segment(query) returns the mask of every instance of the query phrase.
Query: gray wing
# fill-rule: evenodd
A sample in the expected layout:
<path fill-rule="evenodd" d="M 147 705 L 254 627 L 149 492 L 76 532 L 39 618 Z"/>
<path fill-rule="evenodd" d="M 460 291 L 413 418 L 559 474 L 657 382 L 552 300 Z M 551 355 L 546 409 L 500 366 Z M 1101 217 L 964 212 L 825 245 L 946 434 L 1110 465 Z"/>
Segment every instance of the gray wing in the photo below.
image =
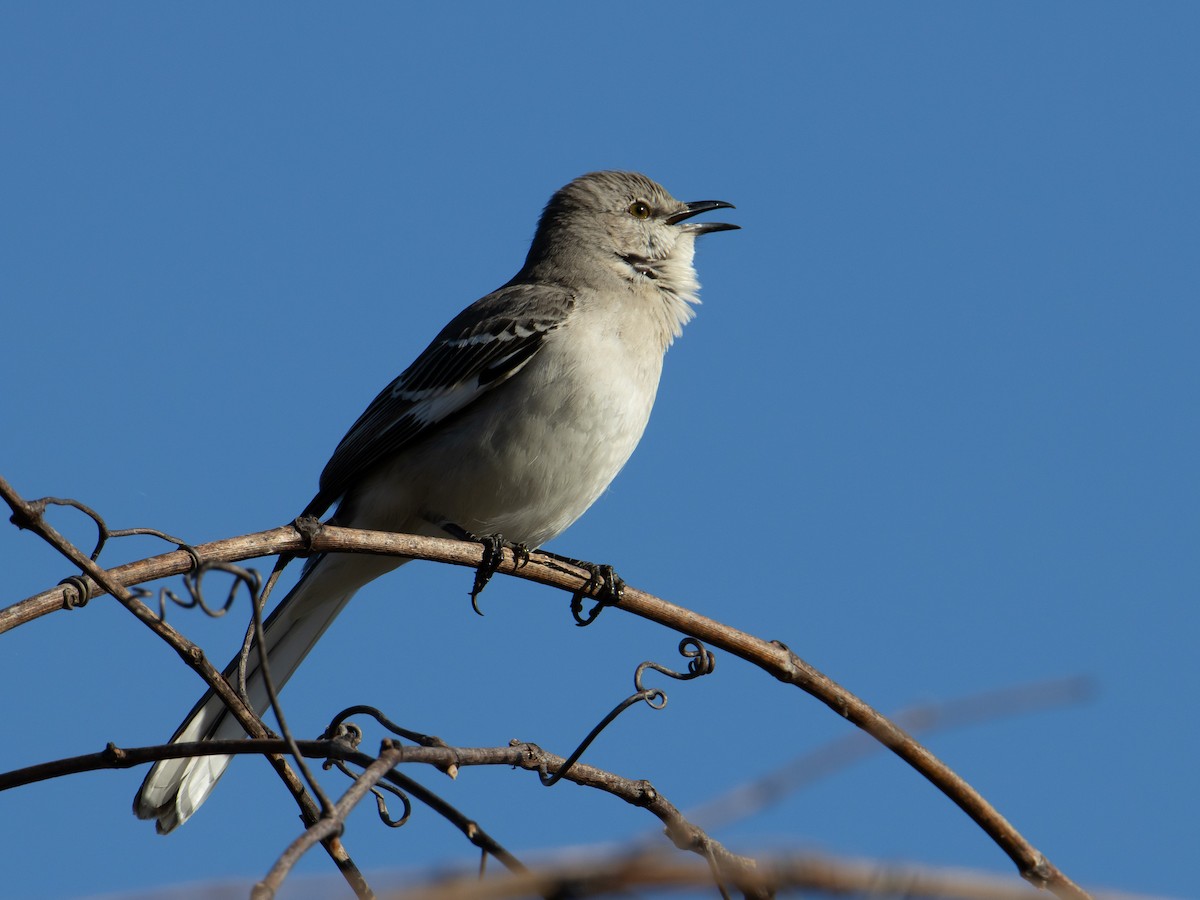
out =
<path fill-rule="evenodd" d="M 319 492 L 305 510 L 305 515 L 320 515 L 372 466 L 424 437 L 451 416 L 477 402 L 481 397 L 519 372 L 536 355 L 546 337 L 563 325 L 575 302 L 572 294 L 564 288 L 548 285 L 510 284 L 474 303 L 454 318 L 402 374 L 377 396 L 345 435 L 322 472 Z"/>

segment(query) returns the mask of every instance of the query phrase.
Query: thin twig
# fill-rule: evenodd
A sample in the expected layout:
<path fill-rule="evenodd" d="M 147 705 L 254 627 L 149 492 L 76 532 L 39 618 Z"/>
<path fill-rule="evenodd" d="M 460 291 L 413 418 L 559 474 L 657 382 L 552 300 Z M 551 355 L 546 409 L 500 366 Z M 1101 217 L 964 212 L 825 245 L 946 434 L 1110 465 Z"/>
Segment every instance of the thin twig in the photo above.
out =
<path fill-rule="evenodd" d="M 269 704 L 280 728 L 281 736 L 287 744 L 289 753 L 295 762 L 310 790 L 317 797 L 321 810 L 320 819 L 329 819 L 333 810 L 333 805 L 299 752 L 295 739 L 288 725 L 270 669 L 262 613 L 268 594 L 264 592 L 262 597 L 252 597 L 252 623 L 257 642 L 259 674 L 263 681 Z M 268 589 L 273 587 L 287 562 L 282 556 L 277 563 L 268 584 Z M 240 659 L 238 668 L 239 678 L 239 691 L 245 692 L 244 670 Z"/>
<path fill-rule="evenodd" d="M 756 867 L 753 859 L 733 853 L 691 823 L 649 781 L 629 779 L 584 763 L 576 763 L 563 778 L 580 786 L 601 790 L 651 813 L 663 823 L 665 833 L 678 848 L 711 858 L 723 877 L 744 892 L 750 889 L 745 879 Z M 266 754 L 284 752 L 288 745 L 280 739 L 248 739 L 193 742 L 123 749 L 110 744 L 101 752 L 36 765 L 0 775 L 0 791 L 67 775 L 105 769 L 126 768 L 163 759 L 210 755 Z M 566 760 L 531 743 L 515 742 L 505 747 L 404 746 L 396 749 L 397 763 L 422 764 L 444 770 L 451 766 L 503 766 L 537 773 L 547 768 L 560 768 Z M 387 771 L 386 779 L 431 808 L 458 828 L 472 843 L 513 871 L 524 871 L 525 867 L 477 824 L 434 793 L 401 772 Z M 308 758 L 339 759 L 368 769 L 376 760 L 341 741 L 297 741 L 298 750 Z"/>
<path fill-rule="evenodd" d="M 1087 894 L 1037 850 L 967 782 L 894 723 L 796 655 L 782 643 L 766 641 L 634 588 L 627 588 L 617 608 L 665 626 L 729 652 L 813 696 L 869 734 L 917 770 L 965 812 L 1006 853 L 1026 880 L 1063 898 L 1087 898 Z M 428 559 L 475 568 L 481 563 L 480 545 L 450 540 L 325 526 L 313 535 L 303 536 L 291 526 L 194 548 L 203 558 L 210 554 L 233 554 L 242 559 L 258 555 L 306 552 L 363 552 Z M 519 559 L 505 549 L 498 571 L 575 593 L 592 580 L 592 572 L 533 553 Z M 192 564 L 187 554 L 179 551 L 116 570 L 122 579 L 148 580 L 183 571 Z M 46 604 L 48 592 L 24 603 Z M 29 616 L 29 610 L 17 610 L 13 616 Z M 58 590 L 58 604 L 62 604 L 66 591 Z M 11 608 L 0 614 L 0 628 L 4 621 Z"/>
<path fill-rule="evenodd" d="M 709 830 L 720 828 L 756 814 L 783 801 L 789 794 L 881 750 L 881 745 L 860 731 L 854 731 L 799 756 L 761 777 L 736 787 L 688 811 L 689 816 Z M 1092 694 L 1093 682 L 1086 677 L 1071 677 L 977 693 L 947 701 L 922 705 L 897 712 L 891 717 L 898 725 L 923 735 L 1008 716 L 1025 714 L 1038 710 L 1080 703 Z"/>
<path fill-rule="evenodd" d="M 267 731 L 260 718 L 242 700 L 223 676 L 205 657 L 201 648 L 185 638 L 132 594 L 121 580 L 99 566 L 45 520 L 41 503 L 25 501 L 4 478 L 0 476 L 0 494 L 13 511 L 12 522 L 19 527 L 31 530 L 73 563 L 100 589 L 114 597 L 141 622 L 173 648 L 189 667 L 193 669 L 218 696 L 248 734 L 254 737 L 266 737 Z M 365 879 L 338 839 L 322 843 L 330 857 L 360 898 L 373 896 Z M 313 822 L 317 817 L 316 808 L 301 782 L 282 755 L 267 757 L 301 808 L 302 814 Z M 177 550 L 175 554 L 189 561 L 184 571 L 191 571 L 198 554 Z"/>
<path fill-rule="evenodd" d="M 339 800 L 327 808 L 321 818 L 310 826 L 294 840 L 274 864 L 262 881 L 256 884 L 251 893 L 251 900 L 272 900 L 281 884 L 297 861 L 313 846 L 318 842 L 341 835 L 348 814 L 366 794 L 403 756 L 402 750 L 391 745 L 390 741 L 385 743 L 378 758 L 365 768 Z M 289 747 L 294 748 L 294 743 L 289 742 Z"/>

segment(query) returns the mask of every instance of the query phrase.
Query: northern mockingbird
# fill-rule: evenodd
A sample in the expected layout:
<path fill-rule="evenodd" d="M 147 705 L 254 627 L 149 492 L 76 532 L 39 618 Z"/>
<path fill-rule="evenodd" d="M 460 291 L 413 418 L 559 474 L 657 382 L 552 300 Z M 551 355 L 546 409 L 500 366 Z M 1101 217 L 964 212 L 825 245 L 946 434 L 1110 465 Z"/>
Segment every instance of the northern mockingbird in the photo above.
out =
<path fill-rule="evenodd" d="M 584 175 L 557 191 L 544 209 L 524 265 L 511 281 L 457 314 L 407 370 L 380 393 L 343 438 L 321 475 L 319 491 L 304 513 L 318 516 L 340 499 L 330 524 L 433 536 L 496 535 L 533 548 L 560 534 L 602 494 L 632 453 L 649 419 L 666 350 L 692 316 L 699 286 L 692 263 L 696 236 L 739 226 L 688 221 L 698 214 L 732 205 L 722 201 L 680 202 L 643 174 L 609 171 Z M 310 559 L 299 582 L 269 618 L 264 629 L 271 675 L 281 687 L 359 587 L 408 560 L 368 555 L 328 554 Z M 159 761 L 148 774 L 134 800 L 134 812 L 166 834 L 187 820 L 203 802 L 231 760 L 227 755 Z M 210 690 L 175 733 L 172 742 L 241 738 L 243 729 Z M 260 712 L 268 703 L 255 652 L 250 653 L 247 678 L 248 700 Z"/>

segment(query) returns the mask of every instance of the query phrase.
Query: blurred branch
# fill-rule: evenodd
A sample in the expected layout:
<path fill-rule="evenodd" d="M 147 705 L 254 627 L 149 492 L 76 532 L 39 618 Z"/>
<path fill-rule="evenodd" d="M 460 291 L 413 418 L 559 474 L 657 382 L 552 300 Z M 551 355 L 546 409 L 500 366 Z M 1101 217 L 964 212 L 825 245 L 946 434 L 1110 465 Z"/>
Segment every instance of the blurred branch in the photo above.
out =
<path fill-rule="evenodd" d="M 688 815 L 706 829 L 713 830 L 754 815 L 783 801 L 788 794 L 880 751 L 880 744 L 861 732 L 855 731 L 795 758 L 762 777 L 736 787 L 690 810 Z M 891 717 L 898 725 L 923 735 L 1040 710 L 1077 704 L 1089 698 L 1095 689 L 1090 678 L 1076 676 L 973 694 L 947 701 L 928 704 L 899 711 Z"/>
<path fill-rule="evenodd" d="M 907 762 L 972 818 L 1012 860 L 1023 878 L 1064 898 L 1080 898 L 1088 896 L 1031 844 L 969 784 L 893 722 L 796 655 L 780 641 L 766 641 L 634 588 L 625 588 L 619 608 L 725 650 L 813 696 L 863 730 Z M 200 559 L 242 559 L 275 554 L 302 555 L 313 552 L 365 552 L 419 558 L 477 568 L 484 559 L 479 544 L 442 539 L 325 526 L 307 535 L 289 526 L 193 548 Z M 188 553 L 177 551 L 105 572 L 76 552 L 72 559 L 94 583 L 58 590 L 57 602 L 60 609 L 70 590 L 83 591 L 83 600 L 115 588 L 128 595 L 123 586 L 188 571 L 194 561 Z M 518 558 L 505 549 L 497 571 L 576 593 L 587 590 L 595 581 L 593 572 L 535 552 Z M 0 630 L 7 621 L 25 621 L 54 609 L 54 590 L 0 612 Z M 0 492 L 13 504 L 11 488 L 0 478 Z M 23 517 L 17 524 L 29 527 L 19 506 L 12 507 Z M 150 616 L 151 627 L 162 624 Z"/>
<path fill-rule="evenodd" d="M 627 896 L 635 891 L 693 891 L 710 885 L 711 877 L 707 867 L 689 858 L 652 852 L 625 856 L 592 856 L 542 864 L 523 874 L 510 873 L 481 880 L 468 874 L 433 878 L 425 883 L 384 895 L 390 900 L 505 900 L 537 894 L 561 897 Z M 1029 900 L 1040 895 L 1032 888 L 1013 883 L 1010 879 L 981 872 L 884 863 L 870 860 L 847 860 L 820 854 L 760 856 L 757 870 L 748 875 L 745 887 L 761 894 L 792 892 L 873 897 L 935 898 L 939 900 Z M 1151 898 L 1119 893 L 1099 892 L 1096 900 L 1147 900 Z"/>

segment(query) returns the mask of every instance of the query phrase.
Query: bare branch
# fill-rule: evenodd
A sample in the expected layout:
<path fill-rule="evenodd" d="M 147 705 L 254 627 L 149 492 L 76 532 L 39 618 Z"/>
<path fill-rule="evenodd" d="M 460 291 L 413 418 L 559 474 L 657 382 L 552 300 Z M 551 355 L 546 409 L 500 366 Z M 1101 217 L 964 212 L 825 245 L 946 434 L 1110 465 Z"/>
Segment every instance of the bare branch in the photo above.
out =
<path fill-rule="evenodd" d="M 253 737 L 265 737 L 269 733 L 259 717 L 245 703 L 220 672 L 208 661 L 200 647 L 185 638 L 137 598 L 119 579 L 100 567 L 47 522 L 43 514 L 45 502 L 25 500 L 0 476 L 0 494 L 13 511 L 12 521 L 19 527 L 32 530 L 82 570 L 83 576 L 73 580 L 85 584 L 89 580 L 106 593 L 110 594 L 140 621 L 175 650 L 188 666 L 192 668 L 219 697 L 246 732 Z M 303 784 L 282 755 L 275 754 L 268 759 L 300 807 L 303 816 L 310 822 L 317 820 L 317 811 Z M 359 897 L 373 896 L 364 878 L 338 839 L 333 838 L 323 842 L 323 846 Z M 190 551 L 175 551 L 188 561 L 187 572 L 196 563 L 197 554 Z M 87 510 L 89 516 L 98 521 L 103 538 L 106 528 L 94 512 Z"/>
<path fill-rule="evenodd" d="M 338 801 L 327 809 L 322 817 L 310 826 L 289 846 L 272 867 L 264 879 L 255 885 L 251 893 L 252 900 L 272 900 L 281 884 L 297 861 L 313 846 L 321 841 L 340 836 L 343 831 L 346 817 L 362 798 L 402 757 L 402 753 L 388 741 L 381 750 L 380 756 L 364 769 Z"/>
<path fill-rule="evenodd" d="M 566 760 L 531 743 L 515 742 L 506 747 L 395 746 L 386 748 L 392 764 L 383 776 L 451 822 L 475 845 L 514 871 L 525 867 L 494 840 L 479 825 L 432 792 L 393 768 L 402 763 L 429 765 L 442 770 L 468 766 L 499 766 L 523 769 L 534 773 L 562 768 Z M 601 790 L 653 814 L 664 824 L 666 834 L 678 848 L 707 857 L 721 877 L 737 885 L 740 891 L 758 897 L 758 890 L 746 880 L 757 864 L 751 858 L 734 854 L 689 821 L 649 781 L 626 778 L 578 761 L 562 778 L 580 786 Z M 0 775 L 0 791 L 69 774 L 113 768 L 125 768 L 162 759 L 209 755 L 268 754 L 286 752 L 287 744 L 279 739 L 249 739 L 232 741 L 206 741 L 123 749 L 110 744 L 101 752 L 33 766 Z M 377 760 L 340 741 L 297 741 L 298 748 L 305 757 L 343 760 L 373 771 Z M 315 832 L 315 837 L 328 839 L 339 830 L 326 824 Z"/>
<path fill-rule="evenodd" d="M 1025 879 L 1064 898 L 1082 898 L 1088 895 L 1052 864 L 968 783 L 893 722 L 796 655 L 780 641 L 766 641 L 634 588 L 627 587 L 617 607 L 729 652 L 809 694 L 862 729 L 907 762 L 964 811 L 1007 854 Z M 478 544 L 441 539 L 324 526 L 309 536 L 289 527 L 195 547 L 201 558 L 246 559 L 261 555 L 318 552 L 366 552 L 426 559 L 478 568 L 483 555 Z M 537 553 L 519 559 L 506 549 L 497 571 L 576 593 L 595 580 L 592 572 Z M 187 571 L 193 562 L 187 553 L 177 551 L 104 573 L 93 564 L 83 567 L 88 576 L 106 589 Z M 6 620 L 27 621 L 34 609 L 46 611 L 61 607 L 67 592 L 60 587 L 55 608 L 52 590 L 0 613 L 0 629 Z M 12 489 L 0 478 L 0 491 L 8 500 Z"/>
<path fill-rule="evenodd" d="M 506 874 L 481 880 L 469 873 L 432 878 L 428 882 L 386 895 L 389 900 L 504 900 L 536 894 L 574 897 L 625 896 L 638 891 L 693 891 L 712 885 L 708 867 L 686 857 L 651 852 L 628 855 L 579 858 L 540 865 L 523 874 Z M 929 898 L 937 900 L 1029 900 L 1040 895 L 1034 889 L 1001 877 L 967 870 L 949 870 L 807 854 L 761 858 L 757 871 L 747 875 L 747 887 L 760 893 L 793 892 L 856 896 Z M 1154 900 L 1122 893 L 1102 892 L 1095 895 L 1098 900 Z"/>
<path fill-rule="evenodd" d="M 880 744 L 861 732 L 856 730 L 799 756 L 758 779 L 738 786 L 688 811 L 690 816 L 708 830 L 716 829 L 756 814 L 780 802 L 791 793 L 881 750 Z M 1092 695 L 1092 680 L 1082 677 L 1072 677 L 973 694 L 944 702 L 928 704 L 899 711 L 891 717 L 898 724 L 919 734 L 937 732 L 1011 715 L 1025 714 L 1037 710 L 1080 703 Z"/>

